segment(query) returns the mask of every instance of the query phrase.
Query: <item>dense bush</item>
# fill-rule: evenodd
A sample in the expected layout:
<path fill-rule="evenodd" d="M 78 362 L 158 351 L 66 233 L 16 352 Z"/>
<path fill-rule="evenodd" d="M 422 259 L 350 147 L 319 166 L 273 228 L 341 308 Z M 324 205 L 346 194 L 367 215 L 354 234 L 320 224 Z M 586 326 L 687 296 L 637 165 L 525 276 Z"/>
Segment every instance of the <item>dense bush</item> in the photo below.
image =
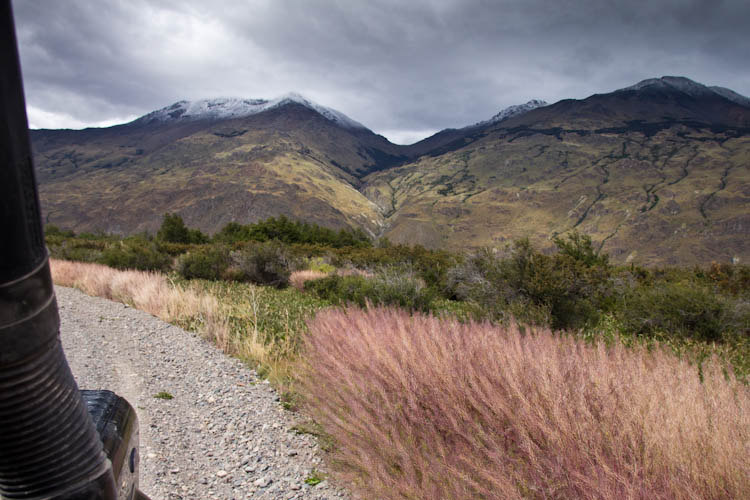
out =
<path fill-rule="evenodd" d="M 166 242 L 161 240 L 155 240 L 156 248 L 162 253 L 164 253 L 174 257 L 181 255 L 190 251 L 198 247 L 195 244 L 177 243 Z"/>
<path fill-rule="evenodd" d="M 61 234 L 54 233 L 45 235 L 45 241 L 51 257 L 70 261 L 85 262 L 100 262 L 103 250 L 111 243 L 105 240 L 91 240 L 81 239 L 74 237 L 68 237 Z"/>
<path fill-rule="evenodd" d="M 723 340 L 725 336 L 749 332 L 750 312 L 747 302 L 735 300 L 717 294 L 706 286 L 699 285 L 694 282 L 673 282 L 663 281 L 646 286 L 637 286 L 623 295 L 616 314 L 625 332 L 640 335 L 678 336 L 713 342 Z"/>
<path fill-rule="evenodd" d="M 100 263 L 112 267 L 120 269 L 129 269 L 159 271 L 166 271 L 170 269 L 172 261 L 171 257 L 160 252 L 155 243 L 142 237 L 130 237 L 117 242 L 112 243 L 103 250 L 100 259 Z"/>
<path fill-rule="evenodd" d="M 392 304 L 411 309 L 472 311 L 470 315 L 501 322 L 512 317 L 523 323 L 594 332 L 607 317 L 616 321 L 618 331 L 638 336 L 674 337 L 733 343 L 750 337 L 750 267 L 715 263 L 703 268 L 644 268 L 633 265 L 617 268 L 610 264 L 607 255 L 598 253 L 589 237 L 575 233 L 554 240 L 558 251 L 550 256 L 537 251 L 525 240 L 517 241 L 506 254 L 484 249 L 465 256 L 418 246 L 394 245 L 383 239 L 375 248 L 354 233 L 344 233 L 279 217 L 248 226 L 228 224 L 215 242 L 199 244 L 207 237 L 185 226 L 179 215 L 167 214 L 157 239 L 145 234 L 124 238 L 113 235 L 87 233 L 75 234 L 49 225 L 45 227 L 46 242 L 52 257 L 73 261 L 96 262 L 118 268 L 168 271 L 176 257 L 180 274 L 188 278 L 225 279 L 287 287 L 291 271 L 304 268 L 331 273 L 337 268 L 376 269 L 407 269 L 401 273 L 376 273 L 373 279 L 333 277 L 314 286 L 314 294 L 333 302 Z M 241 241 L 246 238 L 266 239 L 279 237 L 294 243 Z M 353 240 L 361 241 L 353 245 L 336 247 Z M 221 243 L 222 237 L 233 244 Z M 440 307 L 432 303 L 437 297 Z"/>
<path fill-rule="evenodd" d="M 220 246 L 213 246 L 202 248 L 181 255 L 177 260 L 177 270 L 180 275 L 187 279 L 195 279 L 218 280 L 223 279 L 230 264 L 230 258 L 228 249 Z"/>
<path fill-rule="evenodd" d="M 590 238 L 575 233 L 566 240 L 554 240 L 559 250 L 556 254 L 549 256 L 536 251 L 526 239 L 515 243 L 509 257 L 503 258 L 486 248 L 470 256 L 461 264 L 450 270 L 448 278 L 449 291 L 458 298 L 476 303 L 484 310 L 488 318 L 501 321 L 514 317 L 521 322 L 549 326 L 555 329 L 577 329 L 596 324 L 603 313 L 611 309 L 615 302 L 614 292 L 611 279 L 612 269 L 606 256 L 599 256 L 594 250 Z"/>
<path fill-rule="evenodd" d="M 243 225 L 233 222 L 227 224 L 214 236 L 214 240 L 230 243 L 253 241 L 263 242 L 277 240 L 287 244 L 304 244 L 323 245 L 334 248 L 349 247 L 372 247 L 372 242 L 362 229 L 342 229 L 338 231 L 311 223 L 299 221 L 293 221 L 282 215 L 277 218 L 273 217 L 253 224 Z"/>
<path fill-rule="evenodd" d="M 52 224 L 49 224 L 44 227 L 44 233 L 46 238 L 53 236 L 57 236 L 65 238 L 71 238 L 75 236 L 75 233 L 71 230 L 64 230 Z"/>
<path fill-rule="evenodd" d="M 332 264 L 339 267 L 353 266 L 359 268 L 377 268 L 399 266 L 407 266 L 430 287 L 441 293 L 446 292 L 448 285 L 447 272 L 460 261 L 460 257 L 456 254 L 440 250 L 430 250 L 418 245 L 413 246 L 403 245 L 389 245 L 376 248 L 349 248 L 335 249 L 330 252 Z"/>
<path fill-rule="evenodd" d="M 320 279 L 305 282 L 304 289 L 316 295 L 320 298 L 336 304 L 352 303 L 364 308 L 367 304 L 374 305 L 387 305 L 396 306 L 407 309 L 428 312 L 432 310 L 434 301 L 438 296 L 433 289 L 426 287 L 422 281 L 408 272 L 396 269 L 386 269 L 378 272 L 372 277 L 366 277 L 358 275 L 351 275 L 347 276 L 333 275 Z"/>
<path fill-rule="evenodd" d="M 694 271 L 697 276 L 704 276 L 721 291 L 736 296 L 743 296 L 750 299 L 750 266 L 742 265 L 718 264 L 714 262 L 710 266 L 706 271 L 699 269 Z"/>
<path fill-rule="evenodd" d="M 164 216 L 162 224 L 157 233 L 157 239 L 165 242 L 174 243 L 180 243 L 189 244 L 187 243 L 199 244 L 208 242 L 208 237 L 200 231 L 196 229 L 190 229 L 186 227 L 183 220 L 179 215 L 166 213 Z"/>
<path fill-rule="evenodd" d="M 102 257 L 104 246 L 82 245 L 67 241 L 63 241 L 60 245 L 54 246 L 50 245 L 49 250 L 52 257 L 69 261 L 84 262 L 100 262 Z"/>
<path fill-rule="evenodd" d="M 232 252 L 232 262 L 231 277 L 235 280 L 273 286 L 277 288 L 284 288 L 288 286 L 292 269 L 294 265 L 294 261 L 283 245 L 275 241 L 245 245 L 239 250 Z"/>

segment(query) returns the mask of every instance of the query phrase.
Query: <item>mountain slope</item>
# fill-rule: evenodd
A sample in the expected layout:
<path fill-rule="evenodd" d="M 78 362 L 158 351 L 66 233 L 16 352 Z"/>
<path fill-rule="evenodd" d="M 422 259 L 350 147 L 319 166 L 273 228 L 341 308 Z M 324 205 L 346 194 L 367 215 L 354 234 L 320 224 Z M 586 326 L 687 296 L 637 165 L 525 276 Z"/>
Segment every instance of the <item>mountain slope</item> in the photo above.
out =
<path fill-rule="evenodd" d="M 523 104 L 510 106 L 502 110 L 489 119 L 458 129 L 446 129 L 405 148 L 407 157 L 417 157 L 427 154 L 434 155 L 459 148 L 483 135 L 486 129 L 498 123 L 529 112 L 534 109 L 548 105 L 545 101 L 535 99 Z"/>
<path fill-rule="evenodd" d="M 179 212 L 190 225 L 212 233 L 229 221 L 246 223 L 274 215 L 282 214 L 335 227 L 360 226 L 375 234 L 382 220 L 378 209 L 356 189 L 363 174 L 402 160 L 398 147 L 341 114 L 309 103 L 303 100 L 285 98 L 271 104 L 254 104 L 266 108 L 250 112 L 235 101 L 181 102 L 143 117 L 129 124 L 105 129 L 35 131 L 31 133 L 43 208 L 46 221 L 77 230 L 129 233 L 158 228 L 163 212 Z"/>
<path fill-rule="evenodd" d="M 663 77 L 581 100 L 568 99 L 549 105 L 539 100 L 504 110 L 488 120 L 462 128 L 445 130 L 411 146 L 396 146 L 342 114 L 293 94 L 275 100 L 217 99 L 193 102 L 181 101 L 122 126 L 78 131 L 31 131 L 45 220 L 70 229 L 124 233 L 156 230 L 165 212 L 178 212 L 188 224 L 211 234 L 230 221 L 246 223 L 281 214 L 334 227 L 362 227 L 375 236 L 386 236 L 396 242 L 457 249 L 487 245 L 500 248 L 510 241 L 525 236 L 544 248 L 552 248 L 551 237 L 574 229 L 590 234 L 615 261 L 660 264 L 704 264 L 713 260 L 750 262 L 750 100 L 728 89 L 706 86 L 681 77 Z"/>
<path fill-rule="evenodd" d="M 741 99 L 727 99 L 722 92 L 688 81 L 666 77 L 626 89 L 581 100 L 566 100 L 507 119 L 486 129 L 455 149 L 421 157 L 417 161 L 366 177 L 364 192 L 380 205 L 386 217 L 385 235 L 397 242 L 420 242 L 429 246 L 456 248 L 484 245 L 500 247 L 515 239 L 528 236 L 541 247 L 551 248 L 550 237 L 574 229 L 590 234 L 617 261 L 694 264 L 712 261 L 750 260 L 750 110 Z"/>

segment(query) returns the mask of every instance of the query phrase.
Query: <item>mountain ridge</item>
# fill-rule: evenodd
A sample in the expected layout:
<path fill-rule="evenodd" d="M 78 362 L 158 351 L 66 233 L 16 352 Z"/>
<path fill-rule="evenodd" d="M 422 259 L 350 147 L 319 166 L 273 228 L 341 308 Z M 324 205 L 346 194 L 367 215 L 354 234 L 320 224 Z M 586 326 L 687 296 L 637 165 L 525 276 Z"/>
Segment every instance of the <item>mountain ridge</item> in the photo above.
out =
<path fill-rule="evenodd" d="M 673 76 L 664 76 L 660 78 L 647 79 L 625 88 L 617 90 L 616 92 L 634 90 L 655 89 L 653 88 L 663 89 L 670 88 L 695 97 L 713 93 L 738 104 L 748 107 L 750 107 L 750 99 L 727 88 L 716 86 L 707 86 L 694 81 L 685 77 Z"/>
<path fill-rule="evenodd" d="M 292 92 L 271 100 L 228 97 L 201 99 L 194 101 L 182 100 L 160 109 L 151 112 L 124 125 L 142 125 L 180 121 L 218 120 L 243 118 L 291 103 L 300 104 L 313 110 L 342 127 L 354 129 L 366 129 L 367 127 L 336 110 L 316 103 L 297 93 Z"/>
<path fill-rule="evenodd" d="M 156 112 L 181 112 L 160 121 L 154 111 L 128 124 L 102 129 L 31 132 L 45 220 L 73 230 L 125 232 L 154 231 L 164 212 L 179 212 L 188 224 L 211 234 L 228 222 L 247 223 L 278 214 L 336 227 L 361 227 L 375 237 L 386 236 L 395 242 L 459 249 L 484 245 L 502 246 L 514 238 L 529 236 L 542 247 L 551 245 L 549 237 L 575 229 L 590 233 L 615 260 L 672 261 L 695 263 L 715 256 L 721 260 L 750 259 L 747 240 L 750 214 L 750 107 L 733 91 L 666 76 L 607 93 L 548 104 L 533 100 L 518 114 L 500 112 L 488 120 L 459 129 L 447 129 L 409 146 L 395 145 L 365 127 L 344 126 L 332 112 L 327 117 L 308 99 L 246 100 L 201 100 L 196 107 L 181 101 Z M 658 234 L 673 234 L 655 245 Z M 684 249 L 692 241 L 694 250 Z"/>

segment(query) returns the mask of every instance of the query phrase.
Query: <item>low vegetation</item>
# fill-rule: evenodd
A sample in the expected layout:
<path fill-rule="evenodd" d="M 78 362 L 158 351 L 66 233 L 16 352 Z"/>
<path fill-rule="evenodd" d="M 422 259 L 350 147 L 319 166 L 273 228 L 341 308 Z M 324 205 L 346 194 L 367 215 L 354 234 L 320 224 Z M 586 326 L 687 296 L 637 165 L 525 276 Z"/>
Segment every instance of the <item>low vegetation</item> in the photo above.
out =
<path fill-rule="evenodd" d="M 504 250 L 483 249 L 462 255 L 367 240 L 349 245 L 324 242 L 338 233 L 278 218 L 248 226 L 229 226 L 211 238 L 190 231 L 177 216 L 167 215 L 157 237 L 77 234 L 47 227 L 47 240 L 52 256 L 54 282 L 128 304 L 206 336 L 230 354 L 247 361 L 282 390 L 286 407 L 297 407 L 303 400 L 333 453 L 338 472 L 357 487 L 379 498 L 736 498 L 750 490 L 747 475 L 750 444 L 747 377 L 750 372 L 750 267 L 713 264 L 706 268 L 660 269 L 613 265 L 584 234 L 555 239 L 556 252 L 543 254 L 523 239 Z"/>
<path fill-rule="evenodd" d="M 290 284 L 300 291 L 304 290 L 304 284 L 309 281 L 316 280 L 327 277 L 328 273 L 322 271 L 311 269 L 303 270 L 296 271 L 290 274 Z"/>
<path fill-rule="evenodd" d="M 304 285 L 304 290 L 332 303 L 338 305 L 352 303 L 364 308 L 369 305 L 390 305 L 410 310 L 428 312 L 436 310 L 435 300 L 438 293 L 432 288 L 427 288 L 423 281 L 408 270 L 396 268 L 383 268 L 372 276 L 352 275 L 345 276 L 335 275 L 328 276 L 315 280 L 309 280 Z"/>
<path fill-rule="evenodd" d="M 277 218 L 273 217 L 253 224 L 243 225 L 233 222 L 226 225 L 214 236 L 214 240 L 227 243 L 234 243 L 244 241 L 255 241 L 262 242 L 275 240 L 287 244 L 315 244 L 334 248 L 351 247 L 372 247 L 371 239 L 360 229 L 341 230 L 337 231 L 332 229 L 301 221 L 293 221 L 282 215 Z"/>
<path fill-rule="evenodd" d="M 74 262 L 51 259 L 51 269 L 54 282 L 59 285 L 78 288 L 88 294 L 124 303 L 149 313 L 163 320 L 195 331 L 199 331 L 222 347 L 229 348 L 228 340 L 229 336 L 228 323 L 216 298 L 191 287 L 177 286 L 163 274 L 133 270 L 127 271 L 113 269 L 99 264 Z"/>
<path fill-rule="evenodd" d="M 308 295 L 302 295 L 292 288 L 281 290 L 270 287 L 237 282 L 198 280 L 185 280 L 179 277 L 150 272 L 116 270 L 99 264 L 74 262 L 51 259 L 53 281 L 58 285 L 78 288 L 88 294 L 124 303 L 191 331 L 195 331 L 213 342 L 224 351 L 249 363 L 278 387 L 287 388 L 291 380 L 292 366 L 297 359 L 306 319 L 330 304 Z"/>

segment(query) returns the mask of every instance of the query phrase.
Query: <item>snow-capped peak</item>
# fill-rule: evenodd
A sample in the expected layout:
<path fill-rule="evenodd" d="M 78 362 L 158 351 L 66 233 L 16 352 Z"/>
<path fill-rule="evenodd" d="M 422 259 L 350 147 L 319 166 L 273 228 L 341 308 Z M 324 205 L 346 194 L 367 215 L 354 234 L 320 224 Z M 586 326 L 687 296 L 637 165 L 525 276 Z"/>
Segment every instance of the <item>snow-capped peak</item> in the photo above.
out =
<path fill-rule="evenodd" d="M 524 104 L 514 105 L 505 108 L 489 119 L 479 122 L 472 126 L 473 127 L 494 124 L 505 120 L 528 112 L 534 109 L 549 105 L 545 100 L 533 99 Z"/>
<path fill-rule="evenodd" d="M 625 91 L 641 90 L 649 88 L 664 90 L 675 90 L 694 97 L 698 97 L 710 95 L 718 95 L 724 98 L 741 105 L 750 107 L 750 99 L 726 88 L 713 86 L 709 87 L 685 77 L 671 76 L 665 76 L 661 78 L 653 78 L 644 80 L 634 85 L 618 90 L 618 92 Z"/>
<path fill-rule="evenodd" d="M 334 109 L 323 106 L 313 102 L 301 95 L 296 93 L 289 93 L 270 102 L 272 107 L 278 106 L 290 102 L 301 104 L 318 112 L 326 118 L 347 128 L 358 129 L 365 129 L 365 126 Z"/>
<path fill-rule="evenodd" d="M 300 104 L 317 112 L 329 120 L 345 128 L 356 129 L 366 129 L 363 125 L 355 121 L 338 111 L 315 103 L 296 93 L 290 93 L 272 100 L 258 99 L 228 98 L 219 98 L 190 101 L 183 100 L 161 109 L 152 112 L 139 118 L 131 123 L 136 124 L 179 122 L 241 118 L 256 114 L 291 103 Z"/>
<path fill-rule="evenodd" d="M 646 88 L 657 88 L 662 89 L 677 90 L 692 96 L 704 95 L 710 91 L 707 87 L 685 77 L 671 76 L 665 76 L 661 78 L 653 78 L 644 80 L 634 85 L 621 89 L 622 91 L 633 90 L 642 90 Z"/>

